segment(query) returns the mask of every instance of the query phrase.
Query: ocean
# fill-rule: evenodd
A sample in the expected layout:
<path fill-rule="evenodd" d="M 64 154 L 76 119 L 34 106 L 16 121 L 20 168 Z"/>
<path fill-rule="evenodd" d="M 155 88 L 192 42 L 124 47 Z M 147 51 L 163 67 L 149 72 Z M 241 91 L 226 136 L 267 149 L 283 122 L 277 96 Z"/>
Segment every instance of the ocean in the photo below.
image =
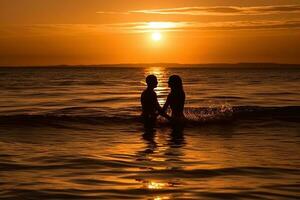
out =
<path fill-rule="evenodd" d="M 264 69 L 234 68 L 173 68 L 154 65 L 140 68 L 118 67 L 66 67 L 0 67 L 0 199 L 156 199 L 300 199 L 300 69 L 281 67 Z M 169 92 L 167 82 L 170 75 L 176 74 L 182 77 L 186 95 L 185 114 L 187 121 L 182 131 L 174 130 L 165 119 L 159 118 L 154 131 L 150 133 L 144 130 L 140 117 L 141 112 L 140 99 L 141 92 L 145 89 L 145 77 L 150 74 L 155 74 L 158 78 L 159 83 L 156 91 L 159 102 L 162 106 Z"/>

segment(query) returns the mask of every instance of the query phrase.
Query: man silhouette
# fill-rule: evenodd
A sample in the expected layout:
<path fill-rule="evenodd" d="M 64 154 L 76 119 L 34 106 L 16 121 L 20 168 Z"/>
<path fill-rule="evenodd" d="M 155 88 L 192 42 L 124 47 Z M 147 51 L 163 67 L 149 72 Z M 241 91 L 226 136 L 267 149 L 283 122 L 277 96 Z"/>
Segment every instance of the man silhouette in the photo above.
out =
<path fill-rule="evenodd" d="M 158 83 L 155 75 L 150 75 L 146 77 L 147 88 L 143 91 L 141 95 L 142 115 L 143 119 L 145 124 L 152 125 L 154 125 L 155 122 L 157 117 L 159 114 L 163 116 L 168 119 L 170 119 L 170 118 L 162 109 L 158 102 L 156 92 L 155 94 L 154 88 L 156 88 Z"/>

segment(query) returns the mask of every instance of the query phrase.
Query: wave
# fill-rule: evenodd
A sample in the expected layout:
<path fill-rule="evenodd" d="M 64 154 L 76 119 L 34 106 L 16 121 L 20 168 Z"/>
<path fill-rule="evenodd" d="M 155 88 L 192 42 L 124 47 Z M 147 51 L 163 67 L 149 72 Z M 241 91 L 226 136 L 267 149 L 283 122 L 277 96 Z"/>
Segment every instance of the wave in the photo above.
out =
<path fill-rule="evenodd" d="M 209 98 L 220 99 L 246 99 L 244 97 L 232 96 L 213 96 Z"/>
<path fill-rule="evenodd" d="M 32 114 L 27 113 L 21 114 L 8 114 L 10 115 L 0 114 L 0 124 L 4 124 L 9 125 L 18 123 L 29 124 L 45 124 L 70 122 L 77 123 L 109 124 L 123 124 L 141 122 L 141 118 L 139 114 L 140 110 L 138 107 L 124 108 L 124 110 L 115 110 L 111 109 L 105 111 L 101 110 L 97 110 L 97 108 L 89 109 L 85 107 L 71 107 L 49 112 L 50 113 Z M 204 107 L 200 108 L 188 107 L 184 111 L 187 123 L 192 124 L 215 123 L 248 119 L 255 120 L 282 120 L 300 122 L 300 106 L 272 107 L 246 106 L 237 106 L 233 107 L 227 106 L 222 106 L 218 107 Z M 168 123 L 165 119 L 161 117 L 158 118 L 159 123 Z"/>

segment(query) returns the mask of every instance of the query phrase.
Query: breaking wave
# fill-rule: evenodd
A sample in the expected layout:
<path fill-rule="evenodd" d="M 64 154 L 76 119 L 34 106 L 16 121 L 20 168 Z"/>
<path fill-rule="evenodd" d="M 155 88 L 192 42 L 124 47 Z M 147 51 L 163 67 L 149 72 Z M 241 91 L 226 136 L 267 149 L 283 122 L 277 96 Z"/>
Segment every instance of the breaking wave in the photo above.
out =
<path fill-rule="evenodd" d="M 28 123 L 39 123 L 64 122 L 83 123 L 112 124 L 117 123 L 121 124 L 141 122 L 141 118 L 139 114 L 140 111 L 138 107 L 133 107 L 122 110 L 100 110 L 94 109 L 92 110 L 85 107 L 71 107 L 45 113 L 38 113 L 33 114 L 29 113 L 19 114 L 0 114 L 0 123 L 3 124 Z M 233 107 L 227 106 L 222 106 L 218 107 L 200 107 L 202 108 L 187 107 L 184 111 L 187 123 L 193 124 L 214 123 L 233 120 L 233 121 L 245 119 L 260 120 L 277 120 L 300 121 L 300 106 L 274 107 L 244 106 L 237 106 Z M 167 121 L 160 116 L 159 121 L 160 123 L 164 123 Z"/>

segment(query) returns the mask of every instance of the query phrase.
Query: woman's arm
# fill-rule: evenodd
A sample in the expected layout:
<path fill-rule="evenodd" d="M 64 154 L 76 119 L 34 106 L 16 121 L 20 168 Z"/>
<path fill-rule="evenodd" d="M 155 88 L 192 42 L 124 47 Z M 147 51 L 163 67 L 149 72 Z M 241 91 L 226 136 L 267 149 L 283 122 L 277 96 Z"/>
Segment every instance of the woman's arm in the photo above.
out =
<path fill-rule="evenodd" d="M 171 117 L 167 114 L 166 113 L 164 109 L 162 108 L 161 107 L 156 98 L 156 108 L 161 116 L 165 117 L 166 119 L 171 120 Z"/>
<path fill-rule="evenodd" d="M 167 99 L 162 109 L 163 112 L 166 112 L 167 109 L 170 104 L 170 95 L 168 95 Z"/>

